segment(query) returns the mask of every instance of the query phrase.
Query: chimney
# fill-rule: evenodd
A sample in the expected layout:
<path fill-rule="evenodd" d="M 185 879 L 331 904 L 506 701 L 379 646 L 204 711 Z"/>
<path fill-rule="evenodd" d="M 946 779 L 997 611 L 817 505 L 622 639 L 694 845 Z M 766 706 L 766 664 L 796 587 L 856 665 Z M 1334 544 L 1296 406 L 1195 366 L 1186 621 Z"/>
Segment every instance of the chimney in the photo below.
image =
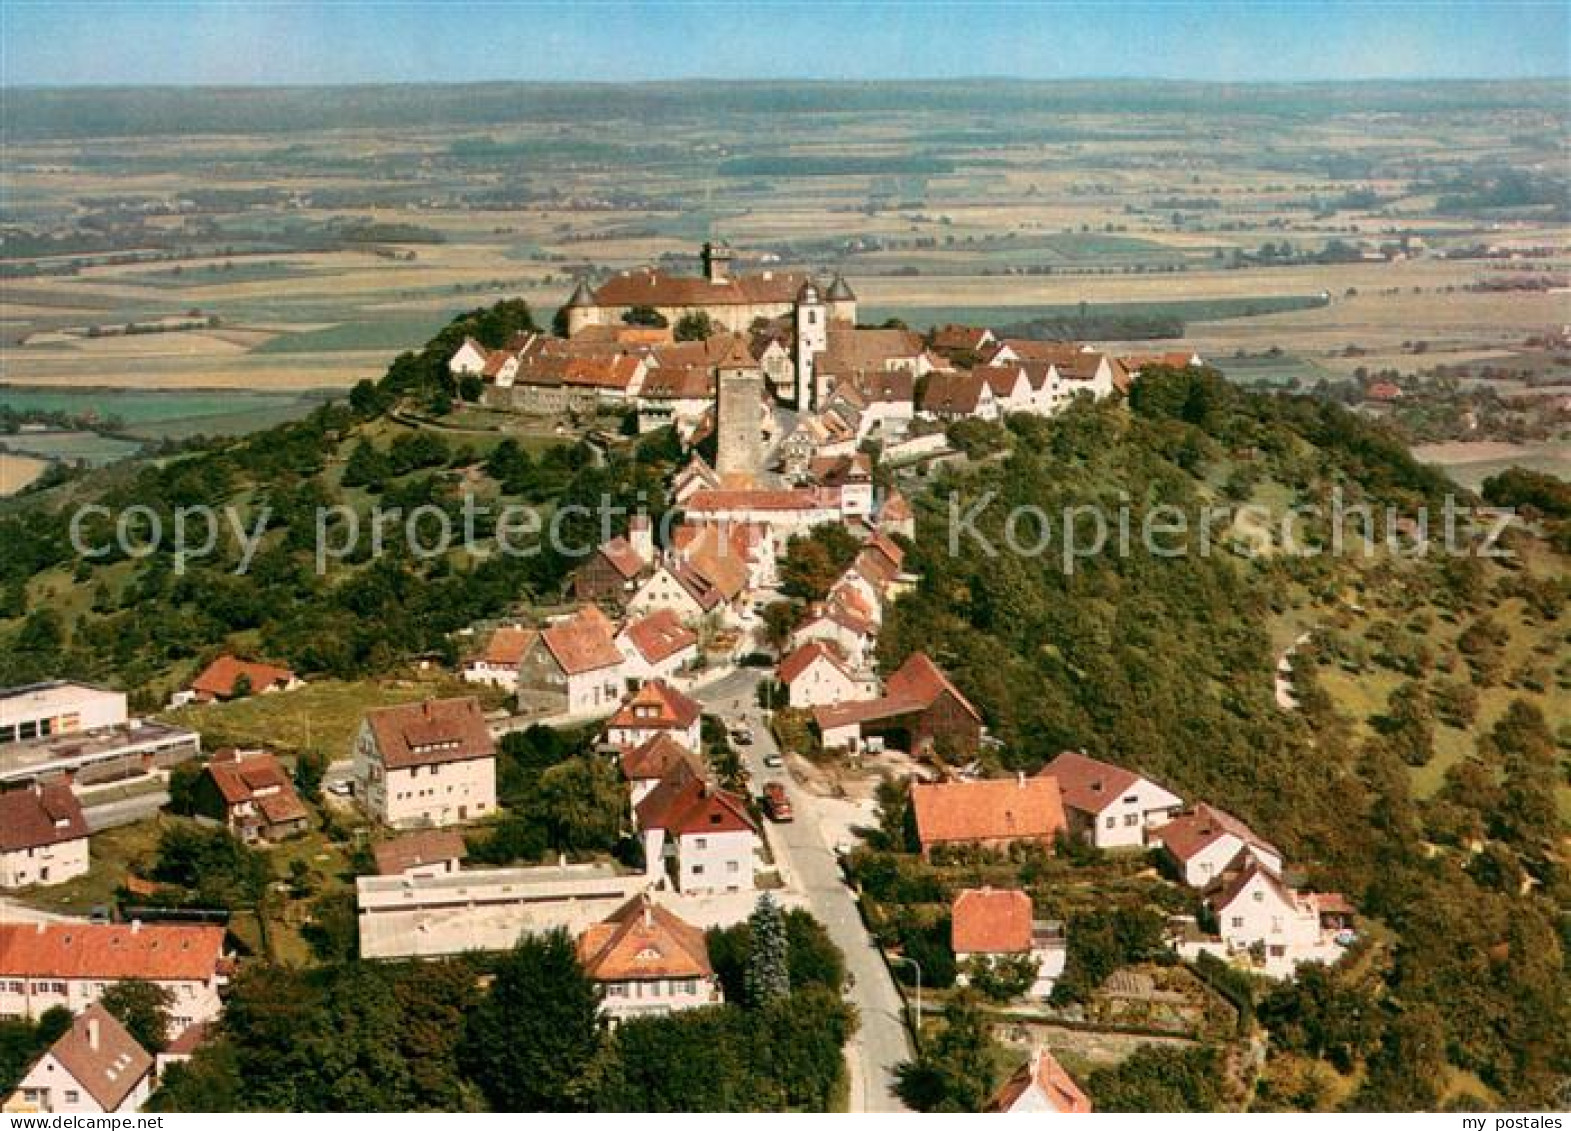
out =
<path fill-rule="evenodd" d="M 100 1022 L 97 1016 L 90 1016 L 87 1020 L 87 1037 L 89 1048 L 96 1052 L 100 1046 Z"/>
<path fill-rule="evenodd" d="M 1026 778 L 1023 771 L 1017 771 L 1017 783 L 1018 787 L 1024 789 L 1026 782 Z"/>
<path fill-rule="evenodd" d="M 652 908 L 652 902 L 646 894 L 643 900 L 643 915 L 644 927 L 647 929 L 652 928 L 653 923 Z"/>
<path fill-rule="evenodd" d="M 141 921 L 138 919 L 133 919 L 131 923 L 131 931 L 133 935 L 140 932 L 142 925 Z"/>
<path fill-rule="evenodd" d="M 645 514 L 636 514 L 630 519 L 629 534 L 629 543 L 636 554 L 646 563 L 653 563 L 655 556 L 652 529 L 649 516 Z"/>

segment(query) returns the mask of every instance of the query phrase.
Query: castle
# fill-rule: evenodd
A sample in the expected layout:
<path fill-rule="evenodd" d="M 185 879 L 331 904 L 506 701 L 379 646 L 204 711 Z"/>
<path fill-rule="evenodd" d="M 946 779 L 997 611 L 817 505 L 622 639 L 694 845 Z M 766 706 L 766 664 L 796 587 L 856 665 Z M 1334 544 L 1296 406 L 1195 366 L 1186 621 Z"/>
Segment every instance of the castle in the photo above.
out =
<path fill-rule="evenodd" d="M 622 325 L 628 312 L 637 308 L 653 309 L 672 326 L 689 314 L 705 313 L 715 328 L 745 335 L 772 326 L 788 332 L 797 405 L 806 408 L 817 404 L 826 394 L 816 376 L 816 360 L 829 349 L 830 326 L 855 327 L 858 298 L 839 274 L 823 289 L 811 275 L 799 272 L 764 272 L 748 275 L 731 274 L 732 251 L 724 241 L 710 241 L 702 245 L 702 276 L 678 276 L 650 267 L 620 273 L 593 290 L 581 281 L 566 305 L 568 337 L 577 337 L 590 327 Z"/>

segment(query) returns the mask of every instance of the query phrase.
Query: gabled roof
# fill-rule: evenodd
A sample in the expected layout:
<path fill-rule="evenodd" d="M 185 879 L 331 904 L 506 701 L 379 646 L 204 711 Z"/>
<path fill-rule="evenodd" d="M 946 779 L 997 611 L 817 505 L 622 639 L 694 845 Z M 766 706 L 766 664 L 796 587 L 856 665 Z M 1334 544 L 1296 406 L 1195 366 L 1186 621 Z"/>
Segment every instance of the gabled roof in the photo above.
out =
<path fill-rule="evenodd" d="M 1095 815 L 1117 802 L 1143 779 L 1132 771 L 1073 752 L 1063 752 L 1040 772 L 1041 776 L 1052 777 L 1058 781 L 1066 807 Z M 1176 796 L 1169 794 L 1175 805 L 1180 802 Z"/>
<path fill-rule="evenodd" d="M 662 680 L 645 680 L 635 693 L 626 699 L 607 724 L 609 728 L 632 729 L 665 729 L 686 730 L 700 717 L 701 705 Z"/>
<path fill-rule="evenodd" d="M 746 561 L 724 547 L 701 540 L 686 553 L 683 560 L 690 571 L 703 581 L 704 587 L 716 593 L 722 600 L 731 601 L 740 595 L 746 587 L 749 573 Z M 688 583 L 686 578 L 678 573 L 679 580 Z"/>
<path fill-rule="evenodd" d="M 670 838 L 728 832 L 758 832 L 742 799 L 709 783 L 693 774 L 690 767 L 677 767 L 639 804 L 636 810 L 639 828 L 644 829 L 663 829 Z"/>
<path fill-rule="evenodd" d="M 494 757 L 495 745 L 477 700 L 467 697 L 396 705 L 367 711 L 366 720 L 387 769 L 401 769 Z"/>
<path fill-rule="evenodd" d="M 924 847 L 946 843 L 1012 839 L 1051 840 L 1067 827 L 1057 784 L 1048 778 L 1019 778 L 974 781 L 912 784 L 911 796 L 919 837 Z"/>
<path fill-rule="evenodd" d="M 38 786 L 14 789 L 0 794 L 0 852 L 24 851 L 88 837 L 89 832 L 80 803 L 69 785 L 62 782 L 53 782 Z"/>
<path fill-rule="evenodd" d="M 657 400 L 699 400 L 712 397 L 715 391 L 713 370 L 707 365 L 671 365 L 663 364 L 647 373 L 638 395 L 640 399 Z"/>
<path fill-rule="evenodd" d="M 706 277 L 672 275 L 650 266 L 616 275 L 593 291 L 595 305 L 612 307 L 637 306 L 751 305 L 791 303 L 808 276 L 790 272 L 770 272 L 752 275 L 736 275 L 712 281 Z"/>
<path fill-rule="evenodd" d="M 516 667 L 523 655 L 538 636 L 537 630 L 516 626 L 501 626 L 492 633 L 478 659 L 493 666 Z"/>
<path fill-rule="evenodd" d="M 937 328 L 932 333 L 932 348 L 941 351 L 980 350 L 992 337 L 991 331 L 985 328 L 956 324 L 948 324 Z"/>
<path fill-rule="evenodd" d="M 988 388 L 987 382 L 973 371 L 958 371 L 952 372 L 938 371 L 928 375 L 919 406 L 924 411 L 942 415 L 964 415 L 974 413 L 983 398 L 983 390 Z"/>
<path fill-rule="evenodd" d="M 864 451 L 838 455 L 813 457 L 808 463 L 808 471 L 816 481 L 826 485 L 835 486 L 851 483 L 871 482 L 873 473 L 870 457 Z"/>
<path fill-rule="evenodd" d="M 267 804 L 262 813 L 272 824 L 303 819 L 309 815 L 296 793 L 292 783 L 275 756 L 264 752 L 254 752 L 241 756 L 232 750 L 216 756 L 205 771 L 215 785 L 227 806 L 231 807 L 251 801 L 260 807 Z M 277 791 L 261 798 L 256 794 L 266 791 Z"/>
<path fill-rule="evenodd" d="M 650 564 L 643 559 L 625 536 L 617 536 L 598 547 L 597 554 L 609 563 L 617 573 L 625 579 L 631 580 L 646 571 Z"/>
<path fill-rule="evenodd" d="M 628 781 L 662 781 L 679 766 L 684 766 L 694 777 L 701 776 L 702 769 L 695 754 L 665 731 L 661 732 L 637 746 L 621 751 L 619 762 L 624 776 Z"/>
<path fill-rule="evenodd" d="M 1016 889 L 982 888 L 963 889 L 954 898 L 951 913 L 951 941 L 954 954 L 1004 954 L 1027 953 L 1033 948 L 1032 900 L 1026 892 Z"/>
<path fill-rule="evenodd" d="M 621 665 L 623 658 L 615 643 L 611 621 L 597 608 L 591 604 L 543 629 L 540 634 L 541 640 L 563 671 L 569 676 Z"/>
<path fill-rule="evenodd" d="M 425 830 L 380 843 L 372 847 L 378 875 L 398 875 L 412 868 L 434 863 L 465 859 L 467 855 L 467 846 L 462 835 L 452 830 Z"/>
<path fill-rule="evenodd" d="M 788 685 L 792 683 L 820 660 L 827 662 L 849 678 L 851 674 L 844 663 L 835 652 L 822 641 L 812 640 L 796 649 L 779 664 L 778 673 L 780 681 Z"/>
<path fill-rule="evenodd" d="M 999 365 L 979 366 L 972 371 L 973 375 L 985 381 L 996 398 L 1008 398 L 1022 379 L 1023 367 L 1016 365 Z"/>
<path fill-rule="evenodd" d="M 713 974 L 703 931 L 653 901 L 647 892 L 634 897 L 602 922 L 591 926 L 578 940 L 578 955 L 581 966 L 590 978 L 601 983 L 658 979 L 707 978 Z"/>
<path fill-rule="evenodd" d="M 981 715 L 941 669 L 924 652 L 914 652 L 886 681 L 886 693 L 889 697 L 908 699 L 918 702 L 924 707 L 929 706 L 946 691 L 954 696 L 965 710 L 980 723 Z"/>
<path fill-rule="evenodd" d="M 827 352 L 820 364 L 827 362 L 832 368 L 869 370 L 882 369 L 886 362 L 907 360 L 919 357 L 925 350 L 925 343 L 919 333 L 908 329 L 894 328 L 859 328 L 835 323 L 827 332 Z"/>
<path fill-rule="evenodd" d="M 1231 866 L 1207 889 L 1207 898 L 1220 913 L 1233 903 L 1257 876 L 1275 894 L 1284 905 L 1296 908 L 1299 904 L 1299 898 L 1280 878 L 1251 854 L 1241 851 L 1239 860 L 1235 861 L 1236 866 Z"/>
<path fill-rule="evenodd" d="M 43 977 L 113 981 L 129 978 L 153 980 L 209 980 L 214 977 L 222 954 L 224 927 L 177 924 L 107 924 L 72 922 L 68 923 L 0 923 L 0 977 Z"/>
<path fill-rule="evenodd" d="M 260 662 L 243 661 L 231 655 L 226 654 L 217 658 L 194 679 L 191 685 L 191 690 L 217 697 L 228 697 L 234 694 L 236 681 L 243 675 L 248 679 L 252 692 L 258 692 L 275 685 L 286 685 L 294 680 L 294 674 L 290 669 Z"/>
<path fill-rule="evenodd" d="M 1242 821 L 1218 808 L 1200 802 L 1191 813 L 1186 813 L 1152 831 L 1152 835 L 1161 841 L 1172 855 L 1180 861 L 1187 861 L 1222 838 L 1232 836 L 1247 845 L 1253 845 L 1280 859 L 1281 851 L 1261 837 Z"/>
<path fill-rule="evenodd" d="M 755 488 L 751 489 L 708 489 L 695 492 L 686 500 L 685 509 L 688 513 L 718 512 L 740 510 L 773 511 L 812 511 L 838 508 L 838 499 L 824 492 L 803 488 L 796 489 L 778 488 Z"/>
<path fill-rule="evenodd" d="M 681 623 L 675 612 L 669 609 L 662 609 L 626 625 L 621 634 L 648 663 L 659 663 L 680 652 L 696 646 L 698 638 L 696 634 Z"/>
<path fill-rule="evenodd" d="M 110 1012 L 96 1002 L 73 1019 L 71 1026 L 47 1052 L 94 1100 L 104 1112 L 116 1112 L 132 1092 L 153 1071 L 154 1059 Z"/>
<path fill-rule="evenodd" d="M 989 1105 L 989 1112 L 1006 1112 L 1014 1109 L 1028 1092 L 1036 1093 L 1031 1098 L 1053 1111 L 1066 1114 L 1092 1113 L 1093 1107 L 1091 1101 L 1046 1048 L 1038 1048 L 1033 1053 L 1030 1060 L 1006 1081 Z"/>

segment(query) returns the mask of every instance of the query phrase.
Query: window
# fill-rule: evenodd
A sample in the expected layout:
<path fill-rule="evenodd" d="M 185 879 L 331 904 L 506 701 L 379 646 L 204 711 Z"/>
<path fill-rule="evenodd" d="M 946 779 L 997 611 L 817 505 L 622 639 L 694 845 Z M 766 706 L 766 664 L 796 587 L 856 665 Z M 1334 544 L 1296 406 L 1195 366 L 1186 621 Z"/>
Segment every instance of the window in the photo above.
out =
<path fill-rule="evenodd" d="M 1110 829 L 1115 828 L 1117 824 L 1117 820 L 1116 816 L 1110 816 L 1105 819 L 1105 826 Z"/>
<path fill-rule="evenodd" d="M 726 871 L 733 874 L 739 872 L 740 866 L 738 861 L 733 860 L 727 862 Z"/>
<path fill-rule="evenodd" d="M 1255 903 L 1260 903 L 1264 902 L 1264 892 L 1260 890 L 1256 890 L 1252 897 Z"/>
<path fill-rule="evenodd" d="M 80 1102 L 80 1095 L 78 1091 L 73 1089 L 67 1089 L 65 1092 L 65 1099 L 67 1104 L 76 1104 Z"/>
<path fill-rule="evenodd" d="M 703 850 L 707 849 L 707 838 L 697 837 L 694 842 L 695 849 L 699 850 Z"/>
<path fill-rule="evenodd" d="M 701 863 L 693 866 L 692 873 L 695 876 L 704 875 L 704 867 Z"/>
<path fill-rule="evenodd" d="M 1234 929 L 1242 929 L 1244 925 L 1244 919 L 1240 916 L 1236 916 L 1231 918 L 1231 927 Z"/>
<path fill-rule="evenodd" d="M 1139 814 L 1127 814 L 1124 818 L 1123 822 L 1126 827 L 1131 827 L 1139 825 L 1141 819 Z"/>
<path fill-rule="evenodd" d="M 612 983 L 606 987 L 606 993 L 608 997 L 613 997 L 622 998 L 627 996 L 627 987 L 619 983 Z"/>

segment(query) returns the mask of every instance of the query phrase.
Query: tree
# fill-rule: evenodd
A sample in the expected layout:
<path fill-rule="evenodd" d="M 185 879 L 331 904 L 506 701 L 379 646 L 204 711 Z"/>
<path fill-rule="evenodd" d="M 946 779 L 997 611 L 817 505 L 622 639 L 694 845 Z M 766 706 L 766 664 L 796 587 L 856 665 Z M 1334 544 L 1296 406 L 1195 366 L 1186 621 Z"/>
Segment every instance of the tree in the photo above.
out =
<path fill-rule="evenodd" d="M 526 935 L 500 963 L 490 993 L 469 1016 L 460 1059 L 495 1111 L 579 1111 L 589 1109 L 594 1098 L 585 1075 L 601 1048 L 602 1033 L 598 1015 L 598 993 L 577 962 L 573 941 L 560 929 L 541 935 Z"/>
<path fill-rule="evenodd" d="M 302 751 L 297 755 L 293 776 L 294 784 L 299 795 L 312 803 L 321 803 L 321 787 L 328 764 L 326 756 L 319 751 L 312 749 Z"/>
<path fill-rule="evenodd" d="M 707 340 L 715 332 L 711 318 L 706 312 L 700 310 L 690 312 L 678 320 L 673 331 L 673 337 L 676 342 Z"/>
<path fill-rule="evenodd" d="M 628 325 L 655 328 L 666 328 L 669 324 L 668 320 L 654 308 L 640 305 L 629 308 L 622 316 L 623 322 Z"/>
<path fill-rule="evenodd" d="M 766 891 L 761 894 L 749 919 L 750 949 L 746 970 L 745 999 L 749 1007 L 759 1009 L 791 993 L 788 946 L 784 920 L 779 907 L 771 894 Z"/>
<path fill-rule="evenodd" d="M 160 837 L 158 856 L 153 869 L 153 879 L 187 889 L 189 902 L 208 907 L 232 908 L 253 904 L 259 899 L 269 876 L 268 860 L 258 851 L 242 843 L 225 828 L 200 828 L 181 823 L 166 829 Z"/>
<path fill-rule="evenodd" d="M 788 541 L 786 557 L 780 564 L 781 591 L 791 598 L 801 601 L 821 601 L 834 583 L 855 558 L 860 546 L 855 537 L 842 524 L 820 524 L 804 534 L 795 535 Z"/>
<path fill-rule="evenodd" d="M 150 981 L 132 979 L 117 982 L 107 988 L 99 1000 L 103 1007 L 121 1023 L 138 1043 L 150 1053 L 160 1053 L 168 1047 L 171 1018 L 170 1011 L 175 1005 L 175 994 L 166 987 Z"/>
<path fill-rule="evenodd" d="M 1145 1046 L 1115 1066 L 1094 1071 L 1087 1082 L 1087 1089 L 1101 1112 L 1215 1112 L 1224 1107 L 1223 1081 L 1225 1074 L 1219 1050 L 1210 1047 L 1180 1048 Z"/>
<path fill-rule="evenodd" d="M 991 1096 L 995 1047 L 974 993 L 963 991 L 952 998 L 945 1008 L 942 1026 L 938 1034 L 929 1040 L 916 1059 L 899 1065 L 896 1070 L 897 1090 L 903 1100 L 915 1110 L 929 1112 L 980 1112 Z"/>
<path fill-rule="evenodd" d="M 1025 993 L 1035 982 L 1040 964 L 1033 955 L 1026 953 L 1015 955 L 973 956 L 969 961 L 966 968 L 968 983 L 991 1001 L 1008 1002 Z"/>

